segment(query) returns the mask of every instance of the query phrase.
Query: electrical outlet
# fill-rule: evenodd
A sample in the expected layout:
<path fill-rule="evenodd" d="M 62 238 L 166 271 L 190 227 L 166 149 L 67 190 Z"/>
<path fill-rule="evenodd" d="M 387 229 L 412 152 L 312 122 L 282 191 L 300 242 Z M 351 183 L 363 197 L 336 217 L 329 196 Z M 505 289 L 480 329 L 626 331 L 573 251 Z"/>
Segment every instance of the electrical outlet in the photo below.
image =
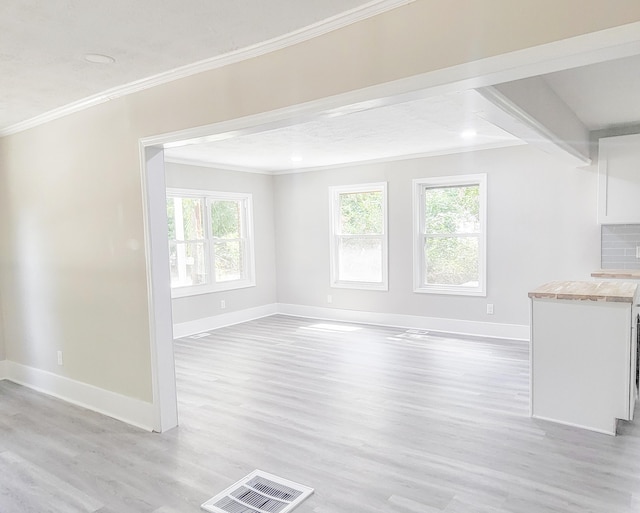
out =
<path fill-rule="evenodd" d="M 332 295 L 327 295 L 327 303 L 330 304 L 332 303 Z"/>
<path fill-rule="evenodd" d="M 486 308 L 487 314 L 492 315 L 494 314 L 494 305 L 492 304 L 487 304 L 487 310 Z"/>
<path fill-rule="evenodd" d="M 63 364 L 63 352 L 59 350 L 58 352 L 57 350 L 57 364 L 60 366 L 64 365 Z"/>
<path fill-rule="evenodd" d="M 636 258 L 639 259 L 640 259 L 640 246 L 636 246 Z"/>
<path fill-rule="evenodd" d="M 225 309 L 226 307 L 226 302 L 225 300 L 221 300 L 220 303 L 220 307 L 221 309 Z"/>

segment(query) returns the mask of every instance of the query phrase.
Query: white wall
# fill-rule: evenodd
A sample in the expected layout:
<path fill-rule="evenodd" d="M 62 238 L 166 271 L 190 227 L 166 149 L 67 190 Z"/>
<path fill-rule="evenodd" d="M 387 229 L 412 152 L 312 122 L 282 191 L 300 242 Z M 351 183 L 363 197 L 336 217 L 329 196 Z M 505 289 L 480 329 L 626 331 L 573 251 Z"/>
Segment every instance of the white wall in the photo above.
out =
<path fill-rule="evenodd" d="M 232 192 L 252 193 L 253 197 L 255 249 L 256 286 L 240 289 L 172 299 L 173 321 L 175 325 L 220 314 L 227 314 L 240 310 L 274 304 L 276 299 L 275 233 L 273 215 L 273 176 L 263 174 L 227 171 L 195 166 L 191 166 L 167 162 L 165 165 L 166 187 Z M 220 310 L 220 299 L 225 299 L 226 309 Z"/>
<path fill-rule="evenodd" d="M 599 267 L 599 228 L 596 222 L 596 175 L 594 169 L 571 169 L 533 147 L 519 146 L 509 148 L 289 175 L 275 177 L 278 287 L 278 299 L 280 303 L 353 310 L 523 325 L 529 325 L 528 290 L 549 280 L 591 279 L 588 274 Z M 412 179 L 470 173 L 488 173 L 488 294 L 486 298 L 445 295 L 419 294 L 412 292 Z M 328 187 L 332 185 L 373 182 L 388 181 L 389 221 L 389 292 L 329 288 L 329 254 Z M 486 303 L 495 304 L 495 315 L 486 315 Z M 332 295 L 332 305 L 327 304 L 327 293 Z"/>

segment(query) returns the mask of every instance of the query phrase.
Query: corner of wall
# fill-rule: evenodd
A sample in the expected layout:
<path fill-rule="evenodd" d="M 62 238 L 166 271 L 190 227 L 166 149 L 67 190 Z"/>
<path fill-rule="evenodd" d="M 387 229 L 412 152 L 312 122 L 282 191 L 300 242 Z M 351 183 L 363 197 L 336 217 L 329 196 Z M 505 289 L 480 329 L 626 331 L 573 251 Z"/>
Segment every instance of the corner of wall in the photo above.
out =
<path fill-rule="evenodd" d="M 0 365 L 0 379 L 5 379 L 17 384 L 60 399 L 84 408 L 113 418 L 148 431 L 152 431 L 154 426 L 154 409 L 153 404 L 119 394 L 42 370 L 26 366 L 7 360 L 1 360 Z"/>
<path fill-rule="evenodd" d="M 193 335 L 198 333 L 245 322 L 273 315 L 278 313 L 278 308 L 276 304 L 269 304 L 261 306 L 232 312 L 180 323 L 173 324 L 173 338 L 175 339 Z"/>

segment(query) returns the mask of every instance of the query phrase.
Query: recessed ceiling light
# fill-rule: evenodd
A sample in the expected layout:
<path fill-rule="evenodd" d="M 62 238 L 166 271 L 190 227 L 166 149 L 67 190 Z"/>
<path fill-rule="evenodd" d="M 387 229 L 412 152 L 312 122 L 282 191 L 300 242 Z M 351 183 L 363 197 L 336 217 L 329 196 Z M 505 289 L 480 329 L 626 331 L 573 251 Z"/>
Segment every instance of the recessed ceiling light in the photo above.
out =
<path fill-rule="evenodd" d="M 300 162 L 303 160 L 302 156 L 298 155 L 292 155 L 290 158 L 291 162 Z"/>
<path fill-rule="evenodd" d="M 84 60 L 91 63 L 104 64 L 110 64 L 115 62 L 115 58 L 107 55 L 89 53 L 84 55 Z"/>
<path fill-rule="evenodd" d="M 471 139 L 477 136 L 477 133 L 475 129 L 465 129 L 460 133 L 460 137 L 464 139 Z"/>

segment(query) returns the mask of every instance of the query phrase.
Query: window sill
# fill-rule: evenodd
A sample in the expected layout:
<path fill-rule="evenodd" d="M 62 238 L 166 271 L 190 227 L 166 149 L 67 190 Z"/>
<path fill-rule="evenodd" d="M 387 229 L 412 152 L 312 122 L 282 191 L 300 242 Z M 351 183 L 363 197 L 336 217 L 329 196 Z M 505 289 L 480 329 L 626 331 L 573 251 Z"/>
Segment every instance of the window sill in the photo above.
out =
<path fill-rule="evenodd" d="M 353 282 L 335 282 L 330 285 L 333 288 L 353 289 L 360 290 L 388 291 L 388 284 L 384 283 L 383 284 L 375 283 Z"/>
<path fill-rule="evenodd" d="M 414 289 L 415 293 L 425 294 L 444 295 L 457 295 L 475 297 L 486 297 L 487 295 L 485 290 L 469 289 L 454 288 L 442 287 L 419 287 Z"/>
<path fill-rule="evenodd" d="M 256 286 L 255 281 L 248 281 L 245 280 L 241 281 L 237 281 L 212 285 L 207 285 L 184 287 L 175 288 L 171 290 L 171 298 L 173 299 L 198 295 L 208 294 L 233 290 L 247 288 Z"/>

